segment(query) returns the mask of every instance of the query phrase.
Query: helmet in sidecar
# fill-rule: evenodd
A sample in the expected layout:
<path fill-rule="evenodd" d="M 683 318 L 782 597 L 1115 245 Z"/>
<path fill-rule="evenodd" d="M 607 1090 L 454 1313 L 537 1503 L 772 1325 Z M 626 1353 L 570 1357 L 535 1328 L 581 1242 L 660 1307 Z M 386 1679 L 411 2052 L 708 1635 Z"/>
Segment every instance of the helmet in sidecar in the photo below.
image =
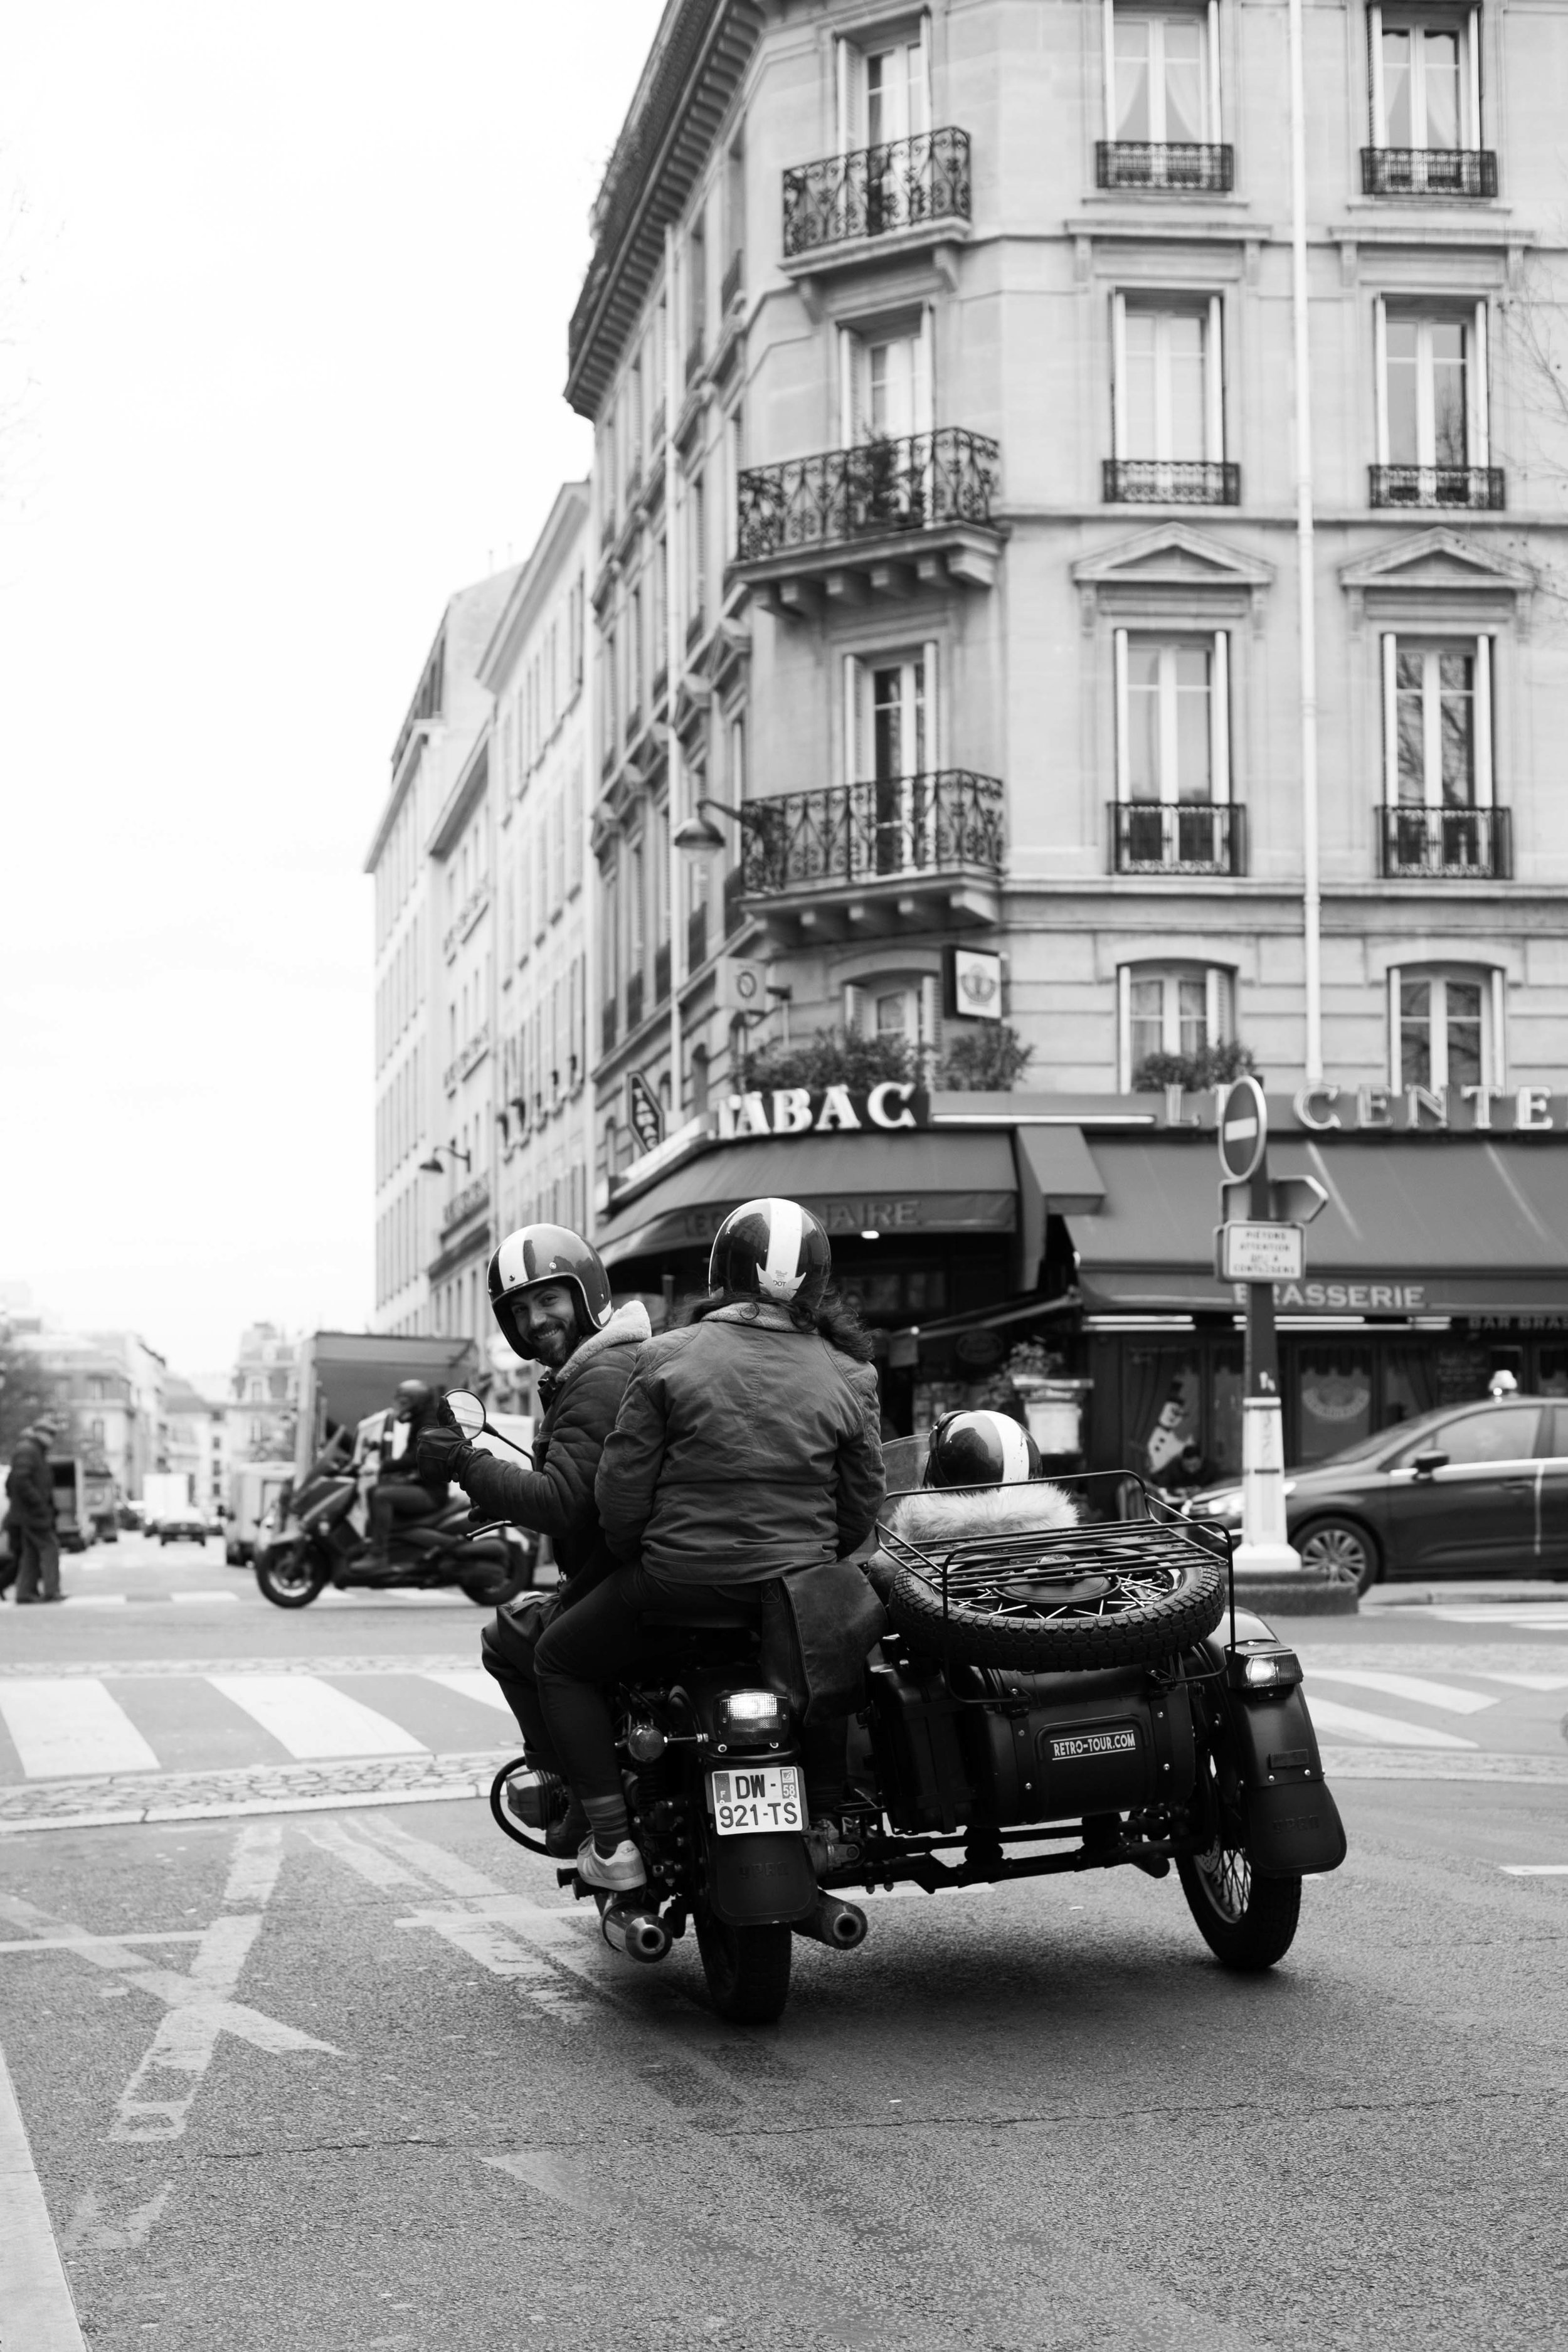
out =
<path fill-rule="evenodd" d="M 609 1278 L 595 1249 L 574 1231 L 551 1223 L 538 1223 L 518 1229 L 504 1239 L 489 1264 L 488 1283 L 491 1310 L 500 1329 L 514 1353 L 526 1360 L 534 1359 L 535 1349 L 528 1334 L 526 1307 L 529 1293 L 549 1285 L 563 1285 L 571 1291 L 576 1308 L 579 1341 L 606 1326 L 614 1311 Z"/>
<path fill-rule="evenodd" d="M 1029 1432 L 1009 1415 L 995 1410 L 976 1408 L 953 1412 L 943 1418 L 932 1432 L 924 1483 L 931 1487 L 955 1487 L 1016 1483 L 1038 1478 L 1043 1472 L 1039 1451 Z"/>

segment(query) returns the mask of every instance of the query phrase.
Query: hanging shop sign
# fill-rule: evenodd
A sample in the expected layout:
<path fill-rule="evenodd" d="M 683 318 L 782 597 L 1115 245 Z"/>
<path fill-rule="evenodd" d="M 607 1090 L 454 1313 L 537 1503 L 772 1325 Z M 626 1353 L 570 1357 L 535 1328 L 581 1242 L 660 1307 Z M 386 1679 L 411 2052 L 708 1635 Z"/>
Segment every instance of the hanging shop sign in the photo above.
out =
<path fill-rule="evenodd" d="M 1002 1015 L 1003 961 L 1000 954 L 950 946 L 944 957 L 944 1012 L 947 1017 L 999 1021 Z"/>
<path fill-rule="evenodd" d="M 637 1139 L 640 1152 L 647 1153 L 657 1148 L 663 1139 L 664 1127 L 662 1108 L 657 1096 L 641 1071 L 627 1071 L 626 1081 L 627 1123 Z"/>
<path fill-rule="evenodd" d="M 855 1132 L 898 1132 L 925 1129 L 930 1123 L 929 1096 L 911 1082 L 883 1082 L 864 1090 L 837 1085 L 819 1089 L 787 1087 L 733 1094 L 720 1102 L 717 1134 L 722 1142 L 754 1137 L 780 1139 L 799 1136 Z"/>

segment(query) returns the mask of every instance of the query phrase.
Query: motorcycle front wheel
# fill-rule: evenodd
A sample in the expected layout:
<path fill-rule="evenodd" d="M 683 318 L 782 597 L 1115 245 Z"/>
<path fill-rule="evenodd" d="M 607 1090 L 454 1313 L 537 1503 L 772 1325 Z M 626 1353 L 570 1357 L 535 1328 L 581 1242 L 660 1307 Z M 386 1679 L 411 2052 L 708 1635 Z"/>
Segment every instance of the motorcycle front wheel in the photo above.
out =
<path fill-rule="evenodd" d="M 300 1609 L 316 1600 L 328 1580 L 326 1574 L 312 1558 L 309 1546 L 302 1540 L 268 1553 L 255 1562 L 255 1577 L 263 1597 L 280 1609 Z"/>
<path fill-rule="evenodd" d="M 737 1927 L 717 1920 L 710 1911 L 699 1907 L 694 1919 L 697 1945 L 715 2013 L 727 2021 L 739 2024 L 774 2023 L 783 2013 L 788 1999 L 794 1937 L 788 1924 Z"/>
<path fill-rule="evenodd" d="M 1185 1898 L 1201 1934 L 1224 1967 L 1240 1972 L 1260 1972 L 1276 1965 L 1293 1943 L 1299 1921 L 1302 1884 L 1301 1876 L 1258 1878 L 1242 1849 L 1215 1844 L 1208 1853 L 1195 1857 L 1178 1857 L 1177 1867 Z"/>

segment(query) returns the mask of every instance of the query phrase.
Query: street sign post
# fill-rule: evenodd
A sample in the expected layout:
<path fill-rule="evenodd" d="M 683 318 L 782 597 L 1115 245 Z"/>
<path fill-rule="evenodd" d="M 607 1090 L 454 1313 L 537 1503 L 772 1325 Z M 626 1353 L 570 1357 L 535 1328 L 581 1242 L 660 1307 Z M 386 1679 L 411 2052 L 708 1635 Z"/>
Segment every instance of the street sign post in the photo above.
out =
<path fill-rule="evenodd" d="M 1273 1297 L 1274 1281 L 1300 1278 L 1304 1263 L 1304 1237 L 1300 1224 L 1281 1219 L 1276 1209 L 1268 1170 L 1268 1109 L 1263 1089 L 1257 1078 L 1247 1075 L 1236 1081 L 1220 1103 L 1216 1129 L 1220 1171 L 1220 1225 L 1216 1234 L 1216 1258 L 1222 1277 L 1247 1285 L 1242 1434 L 1243 1517 L 1236 1565 L 1243 1572 L 1268 1574 L 1300 1570 L 1300 1559 L 1288 1541 L 1285 1512 L 1282 1423 Z"/>
<path fill-rule="evenodd" d="M 1272 1285 L 1279 1281 L 1300 1281 L 1304 1273 L 1304 1233 L 1300 1224 L 1227 1221 L 1218 1228 L 1218 1271 L 1221 1280 Z"/>

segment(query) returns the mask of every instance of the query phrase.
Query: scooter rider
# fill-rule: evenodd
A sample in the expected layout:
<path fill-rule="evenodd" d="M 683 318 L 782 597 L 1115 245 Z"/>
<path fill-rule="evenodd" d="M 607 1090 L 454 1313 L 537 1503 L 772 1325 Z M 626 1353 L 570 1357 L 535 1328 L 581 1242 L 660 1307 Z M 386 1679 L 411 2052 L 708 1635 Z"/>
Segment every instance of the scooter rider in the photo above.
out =
<path fill-rule="evenodd" d="M 447 1499 L 447 1482 L 426 1473 L 419 1465 L 417 1450 L 421 1435 L 435 1425 L 438 1402 L 427 1383 L 412 1377 L 400 1382 L 395 1393 L 395 1422 L 408 1425 L 405 1452 L 381 1472 L 368 1496 L 369 1570 L 384 1576 L 391 1573 L 390 1547 L 396 1524 L 430 1518 Z"/>
<path fill-rule="evenodd" d="M 718 1595 L 761 1615 L 763 1583 L 792 1569 L 848 1557 L 870 1532 L 884 1495 L 877 1386 L 865 1332 L 826 1296 L 832 1260 L 826 1229 L 796 1202 L 770 1198 L 745 1203 L 723 1221 L 712 1246 L 708 1279 L 716 1295 L 690 1326 L 662 1334 L 643 1350 L 599 1466 L 595 1489 L 605 1538 L 623 1566 L 542 1635 L 534 1663 L 545 1725 L 593 1832 L 578 1853 L 578 1875 L 589 1885 L 622 1891 L 646 1884 L 645 1866 L 630 1833 L 603 1685 L 632 1668 L 649 1644 L 643 1616 L 701 1615 Z M 816 1810 L 811 1754 L 805 1756 L 808 1800 Z"/>
<path fill-rule="evenodd" d="M 603 1541 L 594 1486 L 604 1445 L 616 1417 L 639 1348 L 652 1337 L 647 1310 L 639 1299 L 614 1307 L 608 1277 L 595 1250 L 571 1228 L 535 1223 L 507 1236 L 489 1262 L 489 1288 L 492 1315 L 514 1354 L 540 1364 L 539 1394 L 543 1409 L 530 1470 L 476 1450 L 450 1427 L 436 1427 L 421 1439 L 421 1464 L 435 1474 L 458 1480 L 482 1513 L 549 1535 L 563 1581 L 542 1610 L 536 1595 L 525 1595 L 499 1612 L 481 1637 L 481 1663 L 500 1685 L 522 1731 L 529 1760 L 538 1769 L 555 1769 L 533 1683 L 533 1650 L 542 1628 L 612 1571 L 616 1564 Z M 518 1807 L 527 1820 L 526 1801 L 532 1791 L 523 1790 Z"/>

